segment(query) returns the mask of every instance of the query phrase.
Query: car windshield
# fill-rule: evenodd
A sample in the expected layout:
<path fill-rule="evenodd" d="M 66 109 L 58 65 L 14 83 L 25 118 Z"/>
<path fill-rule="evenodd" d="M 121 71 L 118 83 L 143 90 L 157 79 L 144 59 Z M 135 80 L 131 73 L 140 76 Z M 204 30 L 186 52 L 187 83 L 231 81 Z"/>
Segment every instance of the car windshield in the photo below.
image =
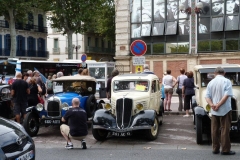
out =
<path fill-rule="evenodd" d="M 237 72 L 227 72 L 226 74 L 225 72 L 225 77 L 229 79 L 231 82 L 233 86 L 240 86 L 239 75 L 239 73 Z M 214 73 L 202 73 L 201 76 L 201 85 L 202 87 L 206 87 L 210 81 L 214 78 Z"/>
<path fill-rule="evenodd" d="M 77 81 L 73 80 L 75 81 L 58 81 L 53 83 L 54 91 L 54 93 L 63 92 L 75 92 L 81 94 L 95 94 L 96 90 L 96 82 L 92 81 Z"/>
<path fill-rule="evenodd" d="M 147 80 L 115 80 L 113 83 L 113 91 L 116 92 L 129 91 L 146 92 L 149 90 L 149 81 Z"/>

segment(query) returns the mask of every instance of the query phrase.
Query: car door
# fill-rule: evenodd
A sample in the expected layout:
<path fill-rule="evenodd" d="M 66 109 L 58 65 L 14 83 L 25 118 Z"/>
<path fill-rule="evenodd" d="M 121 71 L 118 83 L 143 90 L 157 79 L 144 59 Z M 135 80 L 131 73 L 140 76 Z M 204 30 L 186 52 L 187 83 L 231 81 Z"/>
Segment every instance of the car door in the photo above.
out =
<path fill-rule="evenodd" d="M 150 109 L 152 109 L 157 110 L 158 106 L 157 105 L 159 101 L 159 96 L 158 98 L 159 94 L 159 92 L 158 83 L 160 83 L 155 80 L 152 80 L 151 84 L 150 99 L 151 97 L 150 104 Z"/>

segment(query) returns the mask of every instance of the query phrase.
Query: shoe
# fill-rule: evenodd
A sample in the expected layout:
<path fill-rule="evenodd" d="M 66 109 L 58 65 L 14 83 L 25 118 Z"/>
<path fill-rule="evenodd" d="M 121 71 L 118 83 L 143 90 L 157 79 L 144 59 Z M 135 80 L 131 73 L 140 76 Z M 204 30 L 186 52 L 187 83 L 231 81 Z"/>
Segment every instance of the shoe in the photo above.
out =
<path fill-rule="evenodd" d="M 166 109 L 164 109 L 164 111 L 169 111 Z"/>
<path fill-rule="evenodd" d="M 218 150 L 216 151 L 212 151 L 213 154 L 219 154 L 221 152 Z"/>
<path fill-rule="evenodd" d="M 182 117 L 189 117 L 191 115 L 185 115 Z"/>
<path fill-rule="evenodd" d="M 73 149 L 73 144 L 68 144 L 64 147 L 68 149 Z"/>
<path fill-rule="evenodd" d="M 221 152 L 221 155 L 235 155 L 235 151 L 230 151 L 228 152 Z"/>
<path fill-rule="evenodd" d="M 168 109 L 168 111 L 173 111 L 170 109 Z"/>
<path fill-rule="evenodd" d="M 87 148 L 85 140 L 82 140 L 81 144 L 82 142 L 82 149 L 87 149 Z"/>

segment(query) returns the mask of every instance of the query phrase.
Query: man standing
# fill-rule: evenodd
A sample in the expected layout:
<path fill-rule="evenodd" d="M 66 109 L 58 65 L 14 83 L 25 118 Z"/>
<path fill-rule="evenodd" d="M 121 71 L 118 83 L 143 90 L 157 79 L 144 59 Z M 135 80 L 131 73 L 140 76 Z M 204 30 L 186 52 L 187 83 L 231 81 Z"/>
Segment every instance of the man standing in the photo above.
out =
<path fill-rule="evenodd" d="M 61 133 L 67 142 L 67 144 L 65 148 L 69 149 L 73 149 L 73 145 L 71 141 L 71 139 L 80 140 L 82 144 L 82 149 L 87 149 L 86 143 L 84 139 L 87 135 L 88 134 L 87 119 L 87 115 L 85 111 L 81 108 L 80 107 L 80 102 L 78 98 L 73 98 L 72 101 L 72 108 L 69 109 L 62 119 L 63 122 L 68 122 L 68 125 L 64 124 L 63 123 L 60 127 Z"/>
<path fill-rule="evenodd" d="M 24 116 L 25 119 L 26 113 L 26 109 L 28 106 L 27 95 L 30 94 L 30 89 L 28 87 L 28 83 L 26 81 L 22 80 L 22 75 L 21 73 L 17 73 L 16 75 L 16 79 L 13 83 L 12 86 L 11 95 L 13 96 L 14 110 L 15 111 L 13 111 L 16 117 L 16 120 L 19 124 L 20 122 L 20 114 Z"/>
<path fill-rule="evenodd" d="M 142 74 L 155 74 L 153 72 L 149 70 L 149 65 L 148 64 L 144 64 L 144 72 L 143 70 Z"/>
<path fill-rule="evenodd" d="M 178 8 L 178 4 L 177 0 L 168 0 L 169 8 L 170 8 L 168 13 L 167 18 L 168 20 L 173 19 L 177 19 Z"/>
<path fill-rule="evenodd" d="M 229 150 L 231 149 L 230 136 L 229 136 L 231 124 L 232 115 L 231 100 L 232 95 L 233 97 L 232 88 L 232 84 L 230 80 L 224 77 L 225 72 L 223 68 L 219 67 L 217 67 L 215 71 L 215 78 L 211 80 L 207 86 L 207 90 L 205 99 L 210 106 L 211 108 L 212 117 L 211 122 L 212 145 L 213 149 L 212 154 L 216 154 L 220 153 L 220 143 L 222 148 L 221 153 L 223 155 L 234 155 L 235 153 L 236 152 Z"/>
<path fill-rule="evenodd" d="M 235 13 L 235 0 L 226 0 L 226 14 L 231 14 L 226 16 L 225 26 L 225 30 L 238 30 L 239 16 L 237 15 L 231 15 Z"/>
<path fill-rule="evenodd" d="M 215 15 L 222 15 L 223 13 L 224 1 L 222 0 L 213 0 L 212 3 L 212 14 Z M 213 17 L 212 20 L 212 31 L 223 31 L 223 16 L 218 17 L 220 16 L 216 17 Z"/>
<path fill-rule="evenodd" d="M 111 74 L 111 76 L 107 81 L 106 95 L 108 99 L 111 99 L 111 86 L 112 78 L 118 75 L 119 75 L 119 71 L 116 69 L 114 69 Z"/>
<path fill-rule="evenodd" d="M 28 82 L 26 83 L 29 83 L 31 78 L 33 77 L 33 75 L 32 70 L 28 70 L 27 73 L 29 75 L 26 81 Z"/>

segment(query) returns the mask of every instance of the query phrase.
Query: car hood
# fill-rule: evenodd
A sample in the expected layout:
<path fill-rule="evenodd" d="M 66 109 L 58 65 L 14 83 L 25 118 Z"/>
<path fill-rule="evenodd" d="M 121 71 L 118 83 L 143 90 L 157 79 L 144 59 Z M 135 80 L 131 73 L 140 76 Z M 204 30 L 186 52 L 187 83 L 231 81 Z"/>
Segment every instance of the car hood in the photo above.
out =
<path fill-rule="evenodd" d="M 111 97 L 114 99 L 124 98 L 122 97 L 125 96 L 125 98 L 135 99 L 134 100 L 140 99 L 145 100 L 143 99 L 149 98 L 149 93 L 147 92 L 117 92 L 119 93 L 114 93 L 114 96 Z"/>
<path fill-rule="evenodd" d="M 62 93 L 58 93 L 50 97 L 49 96 L 49 100 L 53 100 L 55 96 L 56 97 L 60 99 L 62 103 L 67 102 L 70 100 L 71 100 L 75 97 L 79 97 L 79 94 L 72 92 L 66 92 Z"/>
<path fill-rule="evenodd" d="M 16 141 L 18 137 L 23 137 L 21 138 L 28 136 L 27 133 L 23 133 L 26 131 L 23 132 L 20 128 L 22 128 L 23 129 L 20 124 L 18 124 L 15 122 L 11 120 L 3 119 L 5 118 L 0 117 L 0 146 L 5 146 L 10 144 L 14 142 L 16 142 Z"/>

